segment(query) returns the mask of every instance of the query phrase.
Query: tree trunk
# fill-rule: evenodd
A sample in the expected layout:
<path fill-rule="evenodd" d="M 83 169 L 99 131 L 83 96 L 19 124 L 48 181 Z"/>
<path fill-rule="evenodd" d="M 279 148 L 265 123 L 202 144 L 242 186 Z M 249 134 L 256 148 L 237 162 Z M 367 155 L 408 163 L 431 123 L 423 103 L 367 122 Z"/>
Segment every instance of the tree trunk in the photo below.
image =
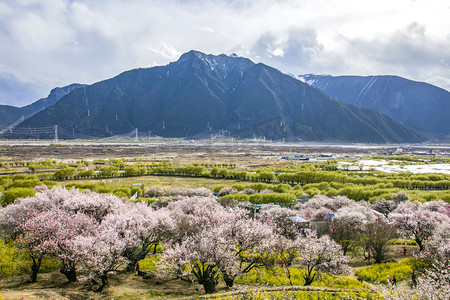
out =
<path fill-rule="evenodd" d="M 32 272 L 31 273 L 30 278 L 31 276 L 31 282 L 33 282 L 33 283 L 37 281 L 37 279 L 38 269 L 34 263 L 31 267 Z"/>
<path fill-rule="evenodd" d="M 311 277 L 311 272 L 309 272 L 308 275 L 304 276 L 305 282 L 306 283 L 303 285 L 308 286 L 314 281 L 315 274 L 317 273 L 314 273 Z"/>
<path fill-rule="evenodd" d="M 76 270 L 75 268 L 64 268 L 64 267 L 60 269 L 60 272 L 65 275 L 69 282 L 72 283 L 77 281 L 77 277 Z"/>
<path fill-rule="evenodd" d="M 31 275 L 30 273 L 31 282 L 36 282 L 37 280 L 37 275 L 40 268 L 41 263 L 42 259 L 43 258 L 38 258 L 37 260 L 33 259 L 33 263 L 31 267 Z"/>
<path fill-rule="evenodd" d="M 415 240 L 419 247 L 419 250 L 420 252 L 423 251 L 424 248 L 423 243 L 421 239 L 415 239 Z"/>
<path fill-rule="evenodd" d="M 226 284 L 227 289 L 228 288 L 232 288 L 234 284 L 234 278 L 233 278 L 229 276 L 223 275 L 223 278 Z"/>
<path fill-rule="evenodd" d="M 285 264 L 285 267 L 288 279 L 289 279 L 290 286 L 293 286 L 291 279 L 291 276 L 289 268 L 287 264 Z"/>
<path fill-rule="evenodd" d="M 104 274 L 100 276 L 101 282 L 102 282 L 100 286 L 95 292 L 102 292 L 104 288 L 108 285 L 108 279 L 106 274 Z"/>
<path fill-rule="evenodd" d="M 137 261 L 130 261 L 127 265 L 125 271 L 128 272 L 135 272 L 136 270 Z"/>
<path fill-rule="evenodd" d="M 213 280 L 208 280 L 208 279 L 203 282 L 203 286 L 206 294 L 216 293 L 216 287 L 217 283 Z"/>
<path fill-rule="evenodd" d="M 384 259 L 384 253 L 383 249 L 373 249 L 375 250 L 374 257 L 373 257 L 375 261 L 375 263 L 381 263 Z"/>

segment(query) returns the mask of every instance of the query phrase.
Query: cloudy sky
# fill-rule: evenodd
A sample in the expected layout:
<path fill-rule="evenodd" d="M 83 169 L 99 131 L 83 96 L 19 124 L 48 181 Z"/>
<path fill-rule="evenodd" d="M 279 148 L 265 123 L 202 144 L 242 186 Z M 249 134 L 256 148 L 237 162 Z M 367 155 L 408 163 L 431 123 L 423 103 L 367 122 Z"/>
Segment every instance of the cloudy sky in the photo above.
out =
<path fill-rule="evenodd" d="M 425 81 L 450 90 L 450 1 L 446 0 L 217 0 L 9 0 L 0 0 L 0 104 L 25 105 L 47 96 L 52 88 L 76 82 L 89 84 L 112 77 L 126 70 L 167 64 L 178 59 L 181 54 L 192 49 L 210 54 L 233 53 L 273 66 L 286 73 L 301 74 L 307 73 L 341 75 L 347 74 L 364 75 L 393 74 L 420 81 Z"/>

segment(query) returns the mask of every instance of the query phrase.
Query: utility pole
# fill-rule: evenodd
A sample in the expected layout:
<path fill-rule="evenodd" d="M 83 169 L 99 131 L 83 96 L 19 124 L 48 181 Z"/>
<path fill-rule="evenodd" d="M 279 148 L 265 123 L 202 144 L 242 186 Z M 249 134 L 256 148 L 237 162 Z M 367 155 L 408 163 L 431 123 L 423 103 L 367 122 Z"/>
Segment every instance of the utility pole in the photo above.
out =
<path fill-rule="evenodd" d="M 54 125 L 54 141 L 56 144 L 59 140 L 58 135 L 58 125 Z"/>

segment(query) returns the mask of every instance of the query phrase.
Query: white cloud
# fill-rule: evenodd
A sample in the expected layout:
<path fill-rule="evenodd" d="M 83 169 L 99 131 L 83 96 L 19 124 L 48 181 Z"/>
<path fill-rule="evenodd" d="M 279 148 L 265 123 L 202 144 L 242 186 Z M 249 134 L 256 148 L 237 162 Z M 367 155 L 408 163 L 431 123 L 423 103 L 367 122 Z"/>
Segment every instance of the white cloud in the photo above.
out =
<path fill-rule="evenodd" d="M 148 47 L 147 49 L 151 52 L 166 59 L 173 60 L 177 59 L 182 53 L 176 50 L 174 47 L 163 42 L 161 42 L 159 47 L 158 48 Z"/>
<path fill-rule="evenodd" d="M 262 0 L 258 1 L 158 0 L 153 1 L 87 0 L 16 1 L 0 0 L 0 82 L 0 87 L 13 85 L 29 91 L 19 94 L 10 92 L 4 87 L 0 94 L 0 102 L 19 105 L 31 102 L 45 96 L 53 87 L 69 84 L 73 82 L 90 83 L 111 77 L 123 71 L 134 68 L 166 64 L 177 59 L 181 54 L 192 49 L 214 54 L 235 52 L 243 56 L 266 63 L 290 73 L 318 73 L 366 75 L 371 74 L 394 74 L 417 80 L 426 81 L 450 89 L 449 54 L 444 50 L 449 49 L 450 8 L 447 0 L 395 0 L 360 1 L 356 0 Z"/>

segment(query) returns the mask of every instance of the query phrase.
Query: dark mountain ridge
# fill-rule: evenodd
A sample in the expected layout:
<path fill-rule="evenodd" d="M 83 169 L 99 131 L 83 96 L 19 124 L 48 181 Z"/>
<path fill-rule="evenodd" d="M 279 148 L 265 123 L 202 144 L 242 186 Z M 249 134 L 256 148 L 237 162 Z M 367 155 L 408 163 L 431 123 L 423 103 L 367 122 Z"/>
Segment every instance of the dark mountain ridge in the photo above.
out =
<path fill-rule="evenodd" d="M 22 107 L 18 107 L 7 105 L 0 105 L 0 127 L 8 126 L 19 120 L 23 120 L 27 119 L 35 114 L 40 111 L 48 107 L 53 105 L 60 99 L 72 91 L 77 88 L 83 87 L 84 85 L 75 83 L 64 87 L 59 87 L 52 89 L 48 96 L 46 98 L 42 98 L 28 105 Z"/>
<path fill-rule="evenodd" d="M 21 128 L 57 125 L 60 130 L 59 138 L 74 138 L 78 135 L 104 137 L 115 135 L 138 129 L 142 133 L 167 137 L 200 137 L 216 133 L 242 138 L 259 137 L 276 140 L 283 139 L 314 141 L 334 141 L 387 143 L 420 142 L 424 140 L 421 135 L 405 127 L 384 114 L 331 99 L 321 91 L 264 64 L 256 64 L 248 59 L 231 55 L 208 55 L 195 51 L 191 51 L 182 55 L 179 60 L 165 66 L 127 71 L 113 78 L 77 89 L 63 97 L 54 105 L 45 109 L 19 125 Z"/>
<path fill-rule="evenodd" d="M 444 89 L 422 82 L 413 81 L 397 76 L 344 76 L 316 75 L 307 74 L 298 76 L 303 80 L 312 86 L 318 88 L 335 99 L 362 107 L 373 109 L 390 116 L 404 125 L 415 130 L 436 135 L 450 135 L 450 119 L 448 116 L 450 113 L 450 93 Z"/>

